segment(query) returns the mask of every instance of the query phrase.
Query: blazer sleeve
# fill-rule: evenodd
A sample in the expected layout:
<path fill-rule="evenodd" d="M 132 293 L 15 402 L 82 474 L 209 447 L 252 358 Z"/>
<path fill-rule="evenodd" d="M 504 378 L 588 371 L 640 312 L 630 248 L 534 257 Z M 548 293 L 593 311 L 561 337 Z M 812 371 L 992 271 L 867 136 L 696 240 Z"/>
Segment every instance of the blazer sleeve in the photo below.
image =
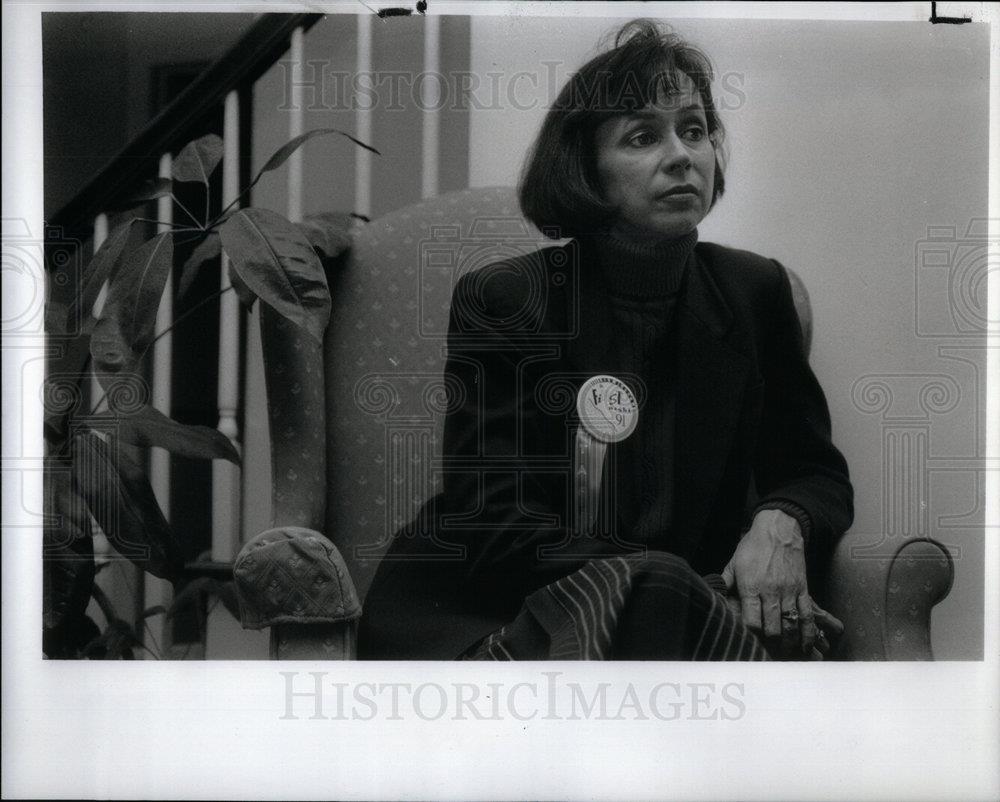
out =
<path fill-rule="evenodd" d="M 779 262 L 772 260 L 777 269 L 762 361 L 765 393 L 761 430 L 755 457 L 754 474 L 760 501 L 755 509 L 778 508 L 799 517 L 806 540 L 807 561 L 814 566 L 823 561 L 853 521 L 853 490 L 846 461 L 831 439 L 831 422 L 826 398 L 809 364 L 800 323 L 792 298 L 791 286 L 786 270 Z"/>
<path fill-rule="evenodd" d="M 445 419 L 443 443 L 444 496 L 439 528 L 442 540 L 466 547 L 462 577 L 478 591 L 523 596 L 574 571 L 596 553 L 583 556 L 580 548 L 564 548 L 570 543 L 578 547 L 564 506 L 567 471 L 543 469 L 526 454 L 530 444 L 553 440 L 553 417 L 541 414 L 526 374 L 531 334 L 493 324 L 503 319 L 510 297 L 481 291 L 493 281 L 473 281 L 474 276 L 465 276 L 457 285 L 452 299 L 445 373 L 454 384 Z"/>

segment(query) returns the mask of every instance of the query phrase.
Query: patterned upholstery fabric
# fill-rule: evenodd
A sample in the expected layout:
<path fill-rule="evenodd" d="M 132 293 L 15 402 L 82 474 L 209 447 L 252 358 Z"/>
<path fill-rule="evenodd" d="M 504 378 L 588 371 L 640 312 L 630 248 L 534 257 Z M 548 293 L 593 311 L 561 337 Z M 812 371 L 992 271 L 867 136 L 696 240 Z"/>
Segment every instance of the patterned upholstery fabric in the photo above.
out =
<path fill-rule="evenodd" d="M 327 538 L 312 530 L 296 527 L 285 527 L 264 531 L 243 546 L 234 568 L 237 594 L 244 628 L 259 629 L 280 624 L 334 623 L 354 620 L 360 617 L 361 608 L 348 571 L 339 552 Z"/>

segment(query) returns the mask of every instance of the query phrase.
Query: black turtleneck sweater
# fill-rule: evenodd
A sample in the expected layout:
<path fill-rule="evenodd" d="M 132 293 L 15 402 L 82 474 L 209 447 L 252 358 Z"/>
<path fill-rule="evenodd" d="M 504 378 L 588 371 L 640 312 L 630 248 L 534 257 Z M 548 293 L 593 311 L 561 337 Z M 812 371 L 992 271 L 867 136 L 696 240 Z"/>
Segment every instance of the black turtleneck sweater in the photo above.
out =
<path fill-rule="evenodd" d="M 594 238 L 608 297 L 609 311 L 615 324 L 612 351 L 616 371 L 629 377 L 640 404 L 637 430 L 625 441 L 609 449 L 604 486 L 616 496 L 604 500 L 628 519 L 620 516 L 618 536 L 633 545 L 670 550 L 673 499 L 674 385 L 674 339 L 673 324 L 676 302 L 697 238 L 697 229 L 679 238 L 666 240 L 643 240 L 607 233 Z"/>
<path fill-rule="evenodd" d="M 674 466 L 675 358 L 674 313 L 699 235 L 696 229 L 679 238 L 654 240 L 635 238 L 608 232 L 593 236 L 615 328 L 611 349 L 616 371 L 629 376 L 640 405 L 638 426 L 629 439 L 609 448 L 602 503 L 619 512 L 617 535 L 631 545 L 671 551 L 674 471 L 684 466 Z M 760 504 L 752 513 L 765 509 L 778 509 L 797 519 L 806 543 L 812 526 L 807 513 L 794 503 L 779 499 Z"/>

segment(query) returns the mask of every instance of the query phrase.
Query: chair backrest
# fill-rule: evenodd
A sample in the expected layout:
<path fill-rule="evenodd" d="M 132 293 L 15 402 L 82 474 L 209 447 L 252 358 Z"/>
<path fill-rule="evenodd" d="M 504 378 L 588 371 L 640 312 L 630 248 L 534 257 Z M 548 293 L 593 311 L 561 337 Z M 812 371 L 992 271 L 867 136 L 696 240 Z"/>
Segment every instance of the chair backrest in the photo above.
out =
<path fill-rule="evenodd" d="M 402 208 L 371 222 L 357 235 L 345 267 L 330 280 L 333 308 L 325 342 L 328 470 L 326 532 L 344 555 L 362 600 L 391 535 L 414 516 L 423 502 L 440 489 L 440 479 L 431 473 L 436 456 L 440 456 L 445 400 L 443 369 L 452 288 L 460 276 L 491 263 L 552 244 L 521 216 L 513 188 L 491 187 L 454 192 Z"/>
<path fill-rule="evenodd" d="M 325 342 L 328 477 L 326 532 L 343 554 L 362 600 L 392 534 L 413 517 L 424 502 L 440 489 L 440 479 L 432 470 L 440 455 L 445 395 L 443 372 L 451 292 L 459 277 L 491 263 L 553 244 L 520 215 L 514 188 L 492 187 L 457 191 L 403 208 L 369 223 L 357 236 L 345 266 L 331 279 L 332 315 Z M 807 340 L 811 329 L 808 297 L 800 280 L 791 275 L 793 290 Z"/>

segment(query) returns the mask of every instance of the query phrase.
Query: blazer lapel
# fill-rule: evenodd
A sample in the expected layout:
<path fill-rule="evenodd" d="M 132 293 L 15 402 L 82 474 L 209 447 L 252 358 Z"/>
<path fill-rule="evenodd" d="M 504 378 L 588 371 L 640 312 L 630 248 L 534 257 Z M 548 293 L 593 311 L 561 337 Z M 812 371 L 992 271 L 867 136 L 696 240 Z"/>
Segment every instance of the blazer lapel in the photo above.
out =
<path fill-rule="evenodd" d="M 676 323 L 677 349 L 675 438 L 674 449 L 674 536 L 682 554 L 690 557 L 701 538 L 732 446 L 743 403 L 750 364 L 749 358 L 732 347 L 726 339 L 732 325 L 732 313 L 704 264 L 696 255 L 689 262 L 685 288 L 678 303 Z"/>

